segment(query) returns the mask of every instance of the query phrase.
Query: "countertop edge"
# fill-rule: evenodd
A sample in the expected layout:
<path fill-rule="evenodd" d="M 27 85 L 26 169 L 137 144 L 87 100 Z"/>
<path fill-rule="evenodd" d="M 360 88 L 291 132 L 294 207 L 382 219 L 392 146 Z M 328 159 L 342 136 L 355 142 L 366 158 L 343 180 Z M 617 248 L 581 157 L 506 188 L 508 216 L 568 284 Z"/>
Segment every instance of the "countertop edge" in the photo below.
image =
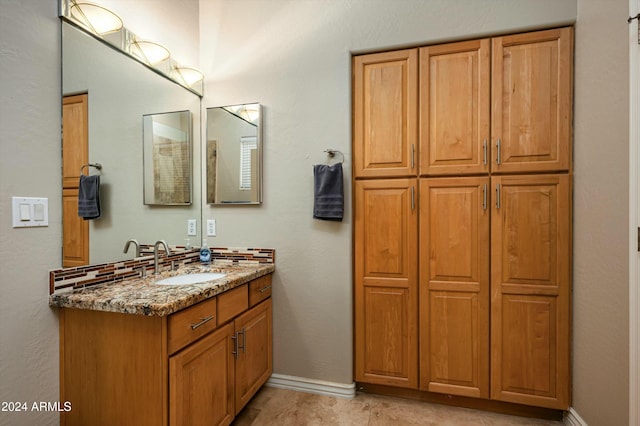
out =
<path fill-rule="evenodd" d="M 53 307 L 89 310 L 149 316 L 167 316 L 247 283 L 251 281 L 274 272 L 276 267 L 272 263 L 251 267 L 234 268 L 234 267 L 214 269 L 228 271 L 227 277 L 207 283 L 165 287 L 152 283 L 160 277 L 150 277 L 133 279 L 111 284 L 106 284 L 85 289 L 80 289 L 60 294 L 49 295 L 49 306 Z M 194 273 L 206 271 L 206 267 L 201 266 L 193 268 L 187 268 L 187 271 L 180 270 L 162 274 L 161 278 L 188 273 Z M 147 297 L 139 297 L 142 293 Z"/>

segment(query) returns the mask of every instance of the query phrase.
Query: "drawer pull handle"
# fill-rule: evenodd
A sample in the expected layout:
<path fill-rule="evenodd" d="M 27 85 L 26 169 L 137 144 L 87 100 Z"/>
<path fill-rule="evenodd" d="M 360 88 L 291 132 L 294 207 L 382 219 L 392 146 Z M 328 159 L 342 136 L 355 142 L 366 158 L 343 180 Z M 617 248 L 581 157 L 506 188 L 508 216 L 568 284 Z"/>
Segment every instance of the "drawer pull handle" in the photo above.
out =
<path fill-rule="evenodd" d="M 242 341 L 242 345 L 241 347 L 238 341 L 238 352 L 241 348 L 244 354 L 246 351 L 246 339 L 245 328 L 242 328 L 242 330 L 236 333 L 239 334 L 237 335 L 242 334 L 243 338 Z"/>
<path fill-rule="evenodd" d="M 264 287 L 258 291 L 261 293 L 263 293 L 269 289 L 271 289 L 272 286 L 270 285 L 265 287 Z"/>
<path fill-rule="evenodd" d="M 231 338 L 233 341 L 233 349 L 231 353 L 233 354 L 235 359 L 238 359 L 239 353 L 239 349 L 243 349 L 243 354 L 246 350 L 246 340 L 245 329 L 243 328 L 242 330 L 235 333 Z M 243 341 L 242 346 L 240 346 L 239 341 L 239 334 L 243 334 Z"/>
<path fill-rule="evenodd" d="M 208 317 L 202 318 L 201 321 L 195 324 L 192 324 L 190 325 L 192 330 L 194 330 L 208 322 L 214 319 L 214 316 L 210 316 Z"/>

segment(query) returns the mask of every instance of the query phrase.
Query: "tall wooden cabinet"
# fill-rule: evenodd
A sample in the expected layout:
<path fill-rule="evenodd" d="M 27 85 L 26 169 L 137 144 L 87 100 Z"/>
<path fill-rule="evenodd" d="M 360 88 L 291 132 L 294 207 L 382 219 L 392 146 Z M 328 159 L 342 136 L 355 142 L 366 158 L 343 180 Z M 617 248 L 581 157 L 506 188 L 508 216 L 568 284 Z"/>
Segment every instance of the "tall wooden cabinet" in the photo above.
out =
<path fill-rule="evenodd" d="M 570 405 L 571 217 L 572 28 L 562 28 L 354 57 L 353 107 L 354 205 L 355 381 L 566 410 Z"/>

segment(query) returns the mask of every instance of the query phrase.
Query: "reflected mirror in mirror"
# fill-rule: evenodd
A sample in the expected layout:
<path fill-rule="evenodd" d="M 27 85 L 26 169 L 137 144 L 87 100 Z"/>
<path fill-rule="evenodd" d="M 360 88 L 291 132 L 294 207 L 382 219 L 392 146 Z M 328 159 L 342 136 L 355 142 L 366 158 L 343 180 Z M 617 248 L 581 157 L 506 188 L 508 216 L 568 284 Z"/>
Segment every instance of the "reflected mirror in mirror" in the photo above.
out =
<path fill-rule="evenodd" d="M 133 238 L 141 243 L 150 244 L 163 238 L 171 245 L 184 245 L 187 237 L 194 246 L 200 242 L 201 226 L 197 227 L 196 235 L 187 235 L 187 222 L 191 219 L 200 220 L 202 203 L 201 176 L 200 108 L 201 101 L 199 96 L 80 30 L 67 22 L 62 21 L 62 58 L 63 96 L 86 94 L 87 101 L 85 146 L 87 163 L 102 163 L 102 170 L 90 172 L 100 174 L 100 197 L 102 216 L 99 220 L 79 221 L 74 208 L 74 196 L 72 191 L 64 187 L 63 238 L 63 266 L 74 266 L 130 259 L 135 256 L 134 252 L 122 253 L 126 241 Z M 174 206 L 145 205 L 143 197 L 143 115 L 166 111 L 191 111 L 193 125 L 191 158 L 192 172 L 191 204 Z M 69 173 L 76 174 L 68 181 L 74 183 L 79 179 L 80 165 L 69 165 Z M 63 168 L 71 163 L 64 153 Z M 64 133 L 71 132 L 65 123 Z"/>
<path fill-rule="evenodd" d="M 176 112 L 144 115 L 143 119 L 144 199 L 144 204 L 151 205 L 183 205 L 191 203 L 191 143 L 192 119 L 190 111 L 180 111 Z"/>
<path fill-rule="evenodd" d="M 256 103 L 207 108 L 206 175 L 206 195 L 208 204 L 228 205 L 249 204 L 260 204 L 262 200 L 261 187 L 262 162 L 261 105 Z"/>

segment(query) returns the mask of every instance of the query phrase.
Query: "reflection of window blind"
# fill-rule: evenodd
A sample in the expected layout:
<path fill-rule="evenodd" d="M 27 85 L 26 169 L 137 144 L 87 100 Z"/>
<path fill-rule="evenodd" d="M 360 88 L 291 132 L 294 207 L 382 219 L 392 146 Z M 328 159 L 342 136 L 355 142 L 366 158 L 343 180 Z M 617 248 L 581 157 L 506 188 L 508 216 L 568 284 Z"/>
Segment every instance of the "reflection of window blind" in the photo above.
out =
<path fill-rule="evenodd" d="M 251 190 L 252 174 L 252 151 L 257 149 L 257 140 L 255 136 L 248 136 L 244 137 L 241 137 L 240 146 L 241 151 L 240 156 L 240 190 Z"/>

